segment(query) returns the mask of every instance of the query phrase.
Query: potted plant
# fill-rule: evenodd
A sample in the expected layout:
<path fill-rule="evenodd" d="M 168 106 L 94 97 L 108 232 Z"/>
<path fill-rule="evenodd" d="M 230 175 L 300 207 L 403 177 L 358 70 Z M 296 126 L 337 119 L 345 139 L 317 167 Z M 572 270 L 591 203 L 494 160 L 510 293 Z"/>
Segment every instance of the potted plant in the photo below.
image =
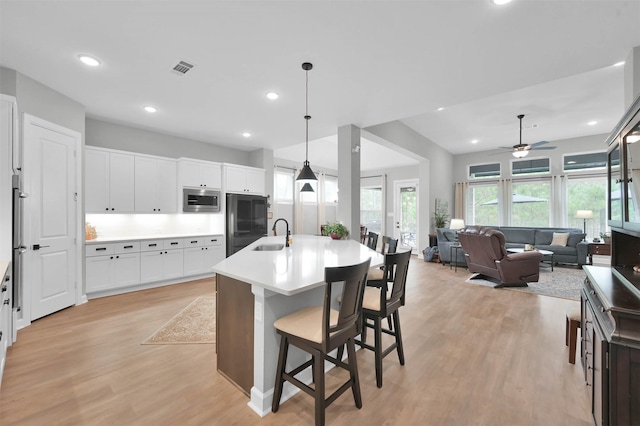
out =
<path fill-rule="evenodd" d="M 434 220 L 435 228 L 443 228 L 446 226 L 448 218 L 448 214 L 436 211 L 434 214 Z"/>
<path fill-rule="evenodd" d="M 610 244 L 611 242 L 611 236 L 609 233 L 605 232 L 604 233 L 600 233 L 600 236 L 604 243 L 606 244 Z"/>
<path fill-rule="evenodd" d="M 349 235 L 349 231 L 344 224 L 337 222 L 328 224 L 325 228 L 325 232 L 333 239 L 346 239 Z"/>

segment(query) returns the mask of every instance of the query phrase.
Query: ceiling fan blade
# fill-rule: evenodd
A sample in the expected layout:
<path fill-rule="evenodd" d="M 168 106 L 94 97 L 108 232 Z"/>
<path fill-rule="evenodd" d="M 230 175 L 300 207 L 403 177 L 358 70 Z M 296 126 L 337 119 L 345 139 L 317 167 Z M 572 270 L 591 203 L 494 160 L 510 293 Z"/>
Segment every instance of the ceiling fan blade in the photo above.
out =
<path fill-rule="evenodd" d="M 545 140 L 534 143 L 530 144 L 531 147 L 534 147 L 550 143 L 547 141 L 543 141 Z"/>
<path fill-rule="evenodd" d="M 556 146 L 550 146 L 548 147 L 533 147 L 530 149 L 535 150 L 551 150 L 556 149 Z"/>

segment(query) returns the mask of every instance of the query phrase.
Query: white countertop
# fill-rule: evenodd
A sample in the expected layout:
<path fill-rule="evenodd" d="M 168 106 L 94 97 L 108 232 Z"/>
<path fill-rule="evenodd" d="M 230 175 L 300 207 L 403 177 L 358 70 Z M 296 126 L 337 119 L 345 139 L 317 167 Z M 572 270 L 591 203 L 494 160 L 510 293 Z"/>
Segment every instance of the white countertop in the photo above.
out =
<path fill-rule="evenodd" d="M 305 235 L 292 235 L 292 245 L 277 251 L 254 251 L 255 247 L 265 244 L 284 244 L 285 236 L 264 237 L 217 264 L 212 268 L 214 272 L 285 295 L 292 295 L 306 291 L 324 284 L 324 268 L 329 267 L 353 265 L 371 258 L 371 266 L 382 265 L 385 257 L 354 240 L 333 240 L 329 237 L 324 237 Z"/>
<path fill-rule="evenodd" d="M 199 233 L 197 234 L 168 234 L 142 235 L 138 236 L 116 237 L 99 237 L 95 239 L 85 241 L 86 244 L 96 244 L 117 242 L 134 241 L 138 241 L 160 239 L 183 238 L 203 237 L 208 236 L 224 236 L 221 234 Z"/>

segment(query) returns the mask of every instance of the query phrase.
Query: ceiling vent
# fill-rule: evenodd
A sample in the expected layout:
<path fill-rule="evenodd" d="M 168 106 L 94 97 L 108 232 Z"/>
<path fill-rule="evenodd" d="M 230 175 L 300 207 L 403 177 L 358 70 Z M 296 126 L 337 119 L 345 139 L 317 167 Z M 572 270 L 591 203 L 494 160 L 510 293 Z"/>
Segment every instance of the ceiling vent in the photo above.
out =
<path fill-rule="evenodd" d="M 184 75 L 194 67 L 194 65 L 184 61 L 179 61 L 179 63 L 174 66 L 172 70 L 175 73 L 179 75 Z"/>

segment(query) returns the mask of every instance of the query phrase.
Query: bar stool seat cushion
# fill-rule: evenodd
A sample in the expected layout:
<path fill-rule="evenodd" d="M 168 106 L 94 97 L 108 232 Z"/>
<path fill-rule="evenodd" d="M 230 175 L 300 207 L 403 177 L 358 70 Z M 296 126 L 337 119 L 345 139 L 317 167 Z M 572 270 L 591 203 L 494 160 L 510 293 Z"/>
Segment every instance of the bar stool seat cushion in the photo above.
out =
<path fill-rule="evenodd" d="M 384 278 L 384 270 L 379 268 L 380 267 L 374 267 L 369 269 L 367 277 L 368 282 L 369 281 L 373 281 L 373 280 L 377 281 L 385 279 Z"/>
<path fill-rule="evenodd" d="M 380 302 L 380 289 L 376 287 L 366 287 L 364 292 L 363 301 L 363 309 L 375 311 L 381 311 Z M 391 291 L 387 291 L 387 300 L 391 295 Z"/>
<path fill-rule="evenodd" d="M 323 310 L 323 306 L 313 306 L 295 312 L 285 316 L 275 321 L 274 326 L 275 328 L 284 332 L 301 338 L 307 340 L 318 343 L 322 343 L 322 338 L 323 332 L 322 328 Z M 338 321 L 339 311 L 332 309 L 330 311 L 330 326 L 335 326 Z"/>

